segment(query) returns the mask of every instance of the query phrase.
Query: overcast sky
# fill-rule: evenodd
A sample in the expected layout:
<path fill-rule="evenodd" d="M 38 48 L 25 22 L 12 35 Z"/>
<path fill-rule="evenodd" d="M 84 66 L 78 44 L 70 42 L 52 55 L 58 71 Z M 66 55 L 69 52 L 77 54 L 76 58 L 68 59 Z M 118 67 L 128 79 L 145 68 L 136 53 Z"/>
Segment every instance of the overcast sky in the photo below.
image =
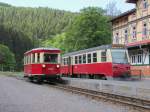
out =
<path fill-rule="evenodd" d="M 92 6 L 96 6 L 100 7 L 105 8 L 106 4 L 110 1 L 115 1 L 113 0 L 0 0 L 0 2 L 3 2 L 8 3 L 15 6 L 33 7 L 39 7 L 39 6 L 43 7 L 47 7 L 52 8 L 65 10 L 70 11 L 77 12 L 81 9 L 85 7 Z M 123 12 L 124 12 L 133 8 L 134 8 L 134 5 L 133 4 L 125 3 L 125 0 L 116 0 L 117 2 L 117 4 L 116 4 L 119 9 Z"/>

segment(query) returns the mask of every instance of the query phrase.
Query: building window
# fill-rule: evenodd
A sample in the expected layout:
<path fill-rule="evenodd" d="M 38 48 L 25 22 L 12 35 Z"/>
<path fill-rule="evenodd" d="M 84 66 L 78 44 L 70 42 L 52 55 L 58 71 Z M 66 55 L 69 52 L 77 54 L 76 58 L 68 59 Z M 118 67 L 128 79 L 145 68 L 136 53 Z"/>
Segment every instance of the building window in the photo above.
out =
<path fill-rule="evenodd" d="M 131 58 L 131 64 L 142 64 L 142 58 L 143 58 L 142 54 L 138 54 L 136 55 L 132 55 Z"/>
<path fill-rule="evenodd" d="M 146 9 L 147 9 L 148 5 L 148 1 L 147 0 L 143 0 L 143 8 Z"/>
<path fill-rule="evenodd" d="M 106 62 L 107 58 L 106 57 L 106 53 L 107 52 L 103 51 L 101 53 L 101 62 Z"/>
<path fill-rule="evenodd" d="M 147 29 L 147 24 L 145 22 L 143 25 L 143 33 L 142 31 L 143 36 L 142 34 L 143 39 L 147 37 L 147 32 L 148 34 Z"/>
<path fill-rule="evenodd" d="M 137 57 L 137 64 L 142 64 L 142 54 L 138 54 Z"/>
<path fill-rule="evenodd" d="M 88 54 L 88 63 L 91 63 L 91 54 Z"/>
<path fill-rule="evenodd" d="M 136 57 L 137 56 L 133 55 L 131 57 L 131 63 L 134 64 L 136 63 Z"/>
<path fill-rule="evenodd" d="M 119 33 L 116 33 L 115 38 L 115 44 L 119 44 Z"/>
<path fill-rule="evenodd" d="M 128 30 L 126 28 L 124 33 L 125 39 L 125 43 L 128 43 Z"/>
<path fill-rule="evenodd" d="M 86 63 L 86 54 L 84 54 L 83 57 L 83 63 Z"/>
<path fill-rule="evenodd" d="M 97 53 L 93 53 L 93 62 L 97 62 Z"/>
<path fill-rule="evenodd" d="M 132 40 L 136 40 L 136 28 L 135 25 L 132 29 Z"/>

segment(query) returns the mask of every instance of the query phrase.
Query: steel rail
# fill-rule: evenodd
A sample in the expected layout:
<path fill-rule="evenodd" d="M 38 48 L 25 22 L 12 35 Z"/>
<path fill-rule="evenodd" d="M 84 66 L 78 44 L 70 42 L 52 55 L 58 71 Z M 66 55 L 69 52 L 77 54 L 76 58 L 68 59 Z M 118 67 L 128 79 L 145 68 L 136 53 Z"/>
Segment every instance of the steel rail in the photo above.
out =
<path fill-rule="evenodd" d="M 150 112 L 150 101 L 148 100 L 141 99 L 132 97 L 124 96 L 116 94 L 108 93 L 104 92 L 100 92 L 86 89 L 79 88 L 70 86 L 68 86 L 60 84 L 55 84 L 57 85 L 48 85 L 55 88 L 60 89 L 74 93 L 83 95 L 88 96 L 94 99 L 103 99 L 103 100 L 117 103 L 126 105 L 132 107 L 132 108 L 140 110 L 142 112 Z"/>

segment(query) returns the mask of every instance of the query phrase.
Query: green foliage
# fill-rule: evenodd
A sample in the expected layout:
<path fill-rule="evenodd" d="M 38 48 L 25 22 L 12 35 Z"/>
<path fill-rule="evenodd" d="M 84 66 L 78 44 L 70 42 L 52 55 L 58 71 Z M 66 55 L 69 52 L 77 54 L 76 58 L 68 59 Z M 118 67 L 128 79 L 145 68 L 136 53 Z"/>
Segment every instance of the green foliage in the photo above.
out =
<path fill-rule="evenodd" d="M 67 40 L 66 36 L 66 33 L 61 33 L 63 34 L 59 34 L 55 36 L 51 39 L 48 39 L 42 42 L 42 46 L 49 47 L 51 46 L 61 49 L 63 53 L 65 51 L 67 47 L 64 42 L 65 42 L 66 38 Z"/>
<path fill-rule="evenodd" d="M 23 65 L 22 61 L 25 50 L 26 51 L 32 48 L 33 46 L 32 41 L 31 43 L 31 39 L 27 38 L 29 37 L 25 35 L 21 32 L 19 32 L 11 28 L 5 28 L 4 26 L 0 25 L 0 44 L 3 44 L 9 47 L 9 48 L 15 55 L 16 63 L 17 61 L 16 66 L 17 70 L 20 70 L 21 69 Z"/>
<path fill-rule="evenodd" d="M 76 14 L 72 14 L 74 13 L 58 10 L 56 10 L 48 8 L 31 8 L 13 7 L 0 7 L 0 24 L 4 25 L 6 28 L 10 28 L 10 27 L 17 31 L 20 31 L 34 41 L 38 40 L 39 39 L 45 39 L 50 38 L 59 33 L 64 32 L 67 28 L 68 24 L 72 24 L 71 23 L 73 19 Z M 33 43 L 36 44 L 38 44 L 38 42 Z M 37 46 L 39 45 L 34 45 Z"/>
<path fill-rule="evenodd" d="M 66 34 L 67 39 L 65 41 L 65 45 L 67 45 L 66 52 L 70 51 L 83 49 L 98 46 L 104 44 L 110 44 L 111 42 L 111 26 L 109 22 L 108 23 L 109 19 L 108 17 L 104 15 L 104 10 L 100 9 L 102 8 L 93 7 L 90 7 L 83 9 L 79 15 L 78 15 L 70 26 Z"/>
<path fill-rule="evenodd" d="M 0 7 L 11 7 L 11 5 L 8 5 L 10 4 L 0 2 Z"/>
<path fill-rule="evenodd" d="M 50 40 L 52 37 L 56 35 L 65 31 L 68 27 L 68 25 L 72 23 L 72 21 L 76 14 L 69 12 L 47 8 L 33 8 L 13 7 L 6 7 L 6 4 L 5 7 L 1 7 L 0 8 L 0 44 L 3 44 L 9 47 L 11 51 L 15 54 L 16 64 L 17 71 L 23 68 L 23 56 L 26 51 L 34 47 L 39 47 L 39 46 L 43 40 L 48 39 Z M 4 6 L 4 4 L 0 4 L 2 5 Z"/>
<path fill-rule="evenodd" d="M 0 63 L 1 65 L 5 65 L 5 67 L 14 67 L 16 63 L 14 55 L 7 46 L 0 44 Z"/>

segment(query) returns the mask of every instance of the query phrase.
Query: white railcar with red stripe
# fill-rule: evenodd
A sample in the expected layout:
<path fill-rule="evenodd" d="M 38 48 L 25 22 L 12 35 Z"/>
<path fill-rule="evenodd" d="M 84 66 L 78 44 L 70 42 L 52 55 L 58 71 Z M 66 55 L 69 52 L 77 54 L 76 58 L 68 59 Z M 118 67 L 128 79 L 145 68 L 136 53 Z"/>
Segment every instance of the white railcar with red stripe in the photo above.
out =
<path fill-rule="evenodd" d="M 123 48 L 125 47 L 121 45 L 103 45 L 101 46 L 92 48 L 78 51 L 69 53 L 63 55 L 62 59 L 61 72 L 64 76 L 77 77 L 96 78 L 101 79 L 105 79 L 117 77 L 126 77 L 130 76 L 130 67 L 128 54 L 127 49 Z"/>

